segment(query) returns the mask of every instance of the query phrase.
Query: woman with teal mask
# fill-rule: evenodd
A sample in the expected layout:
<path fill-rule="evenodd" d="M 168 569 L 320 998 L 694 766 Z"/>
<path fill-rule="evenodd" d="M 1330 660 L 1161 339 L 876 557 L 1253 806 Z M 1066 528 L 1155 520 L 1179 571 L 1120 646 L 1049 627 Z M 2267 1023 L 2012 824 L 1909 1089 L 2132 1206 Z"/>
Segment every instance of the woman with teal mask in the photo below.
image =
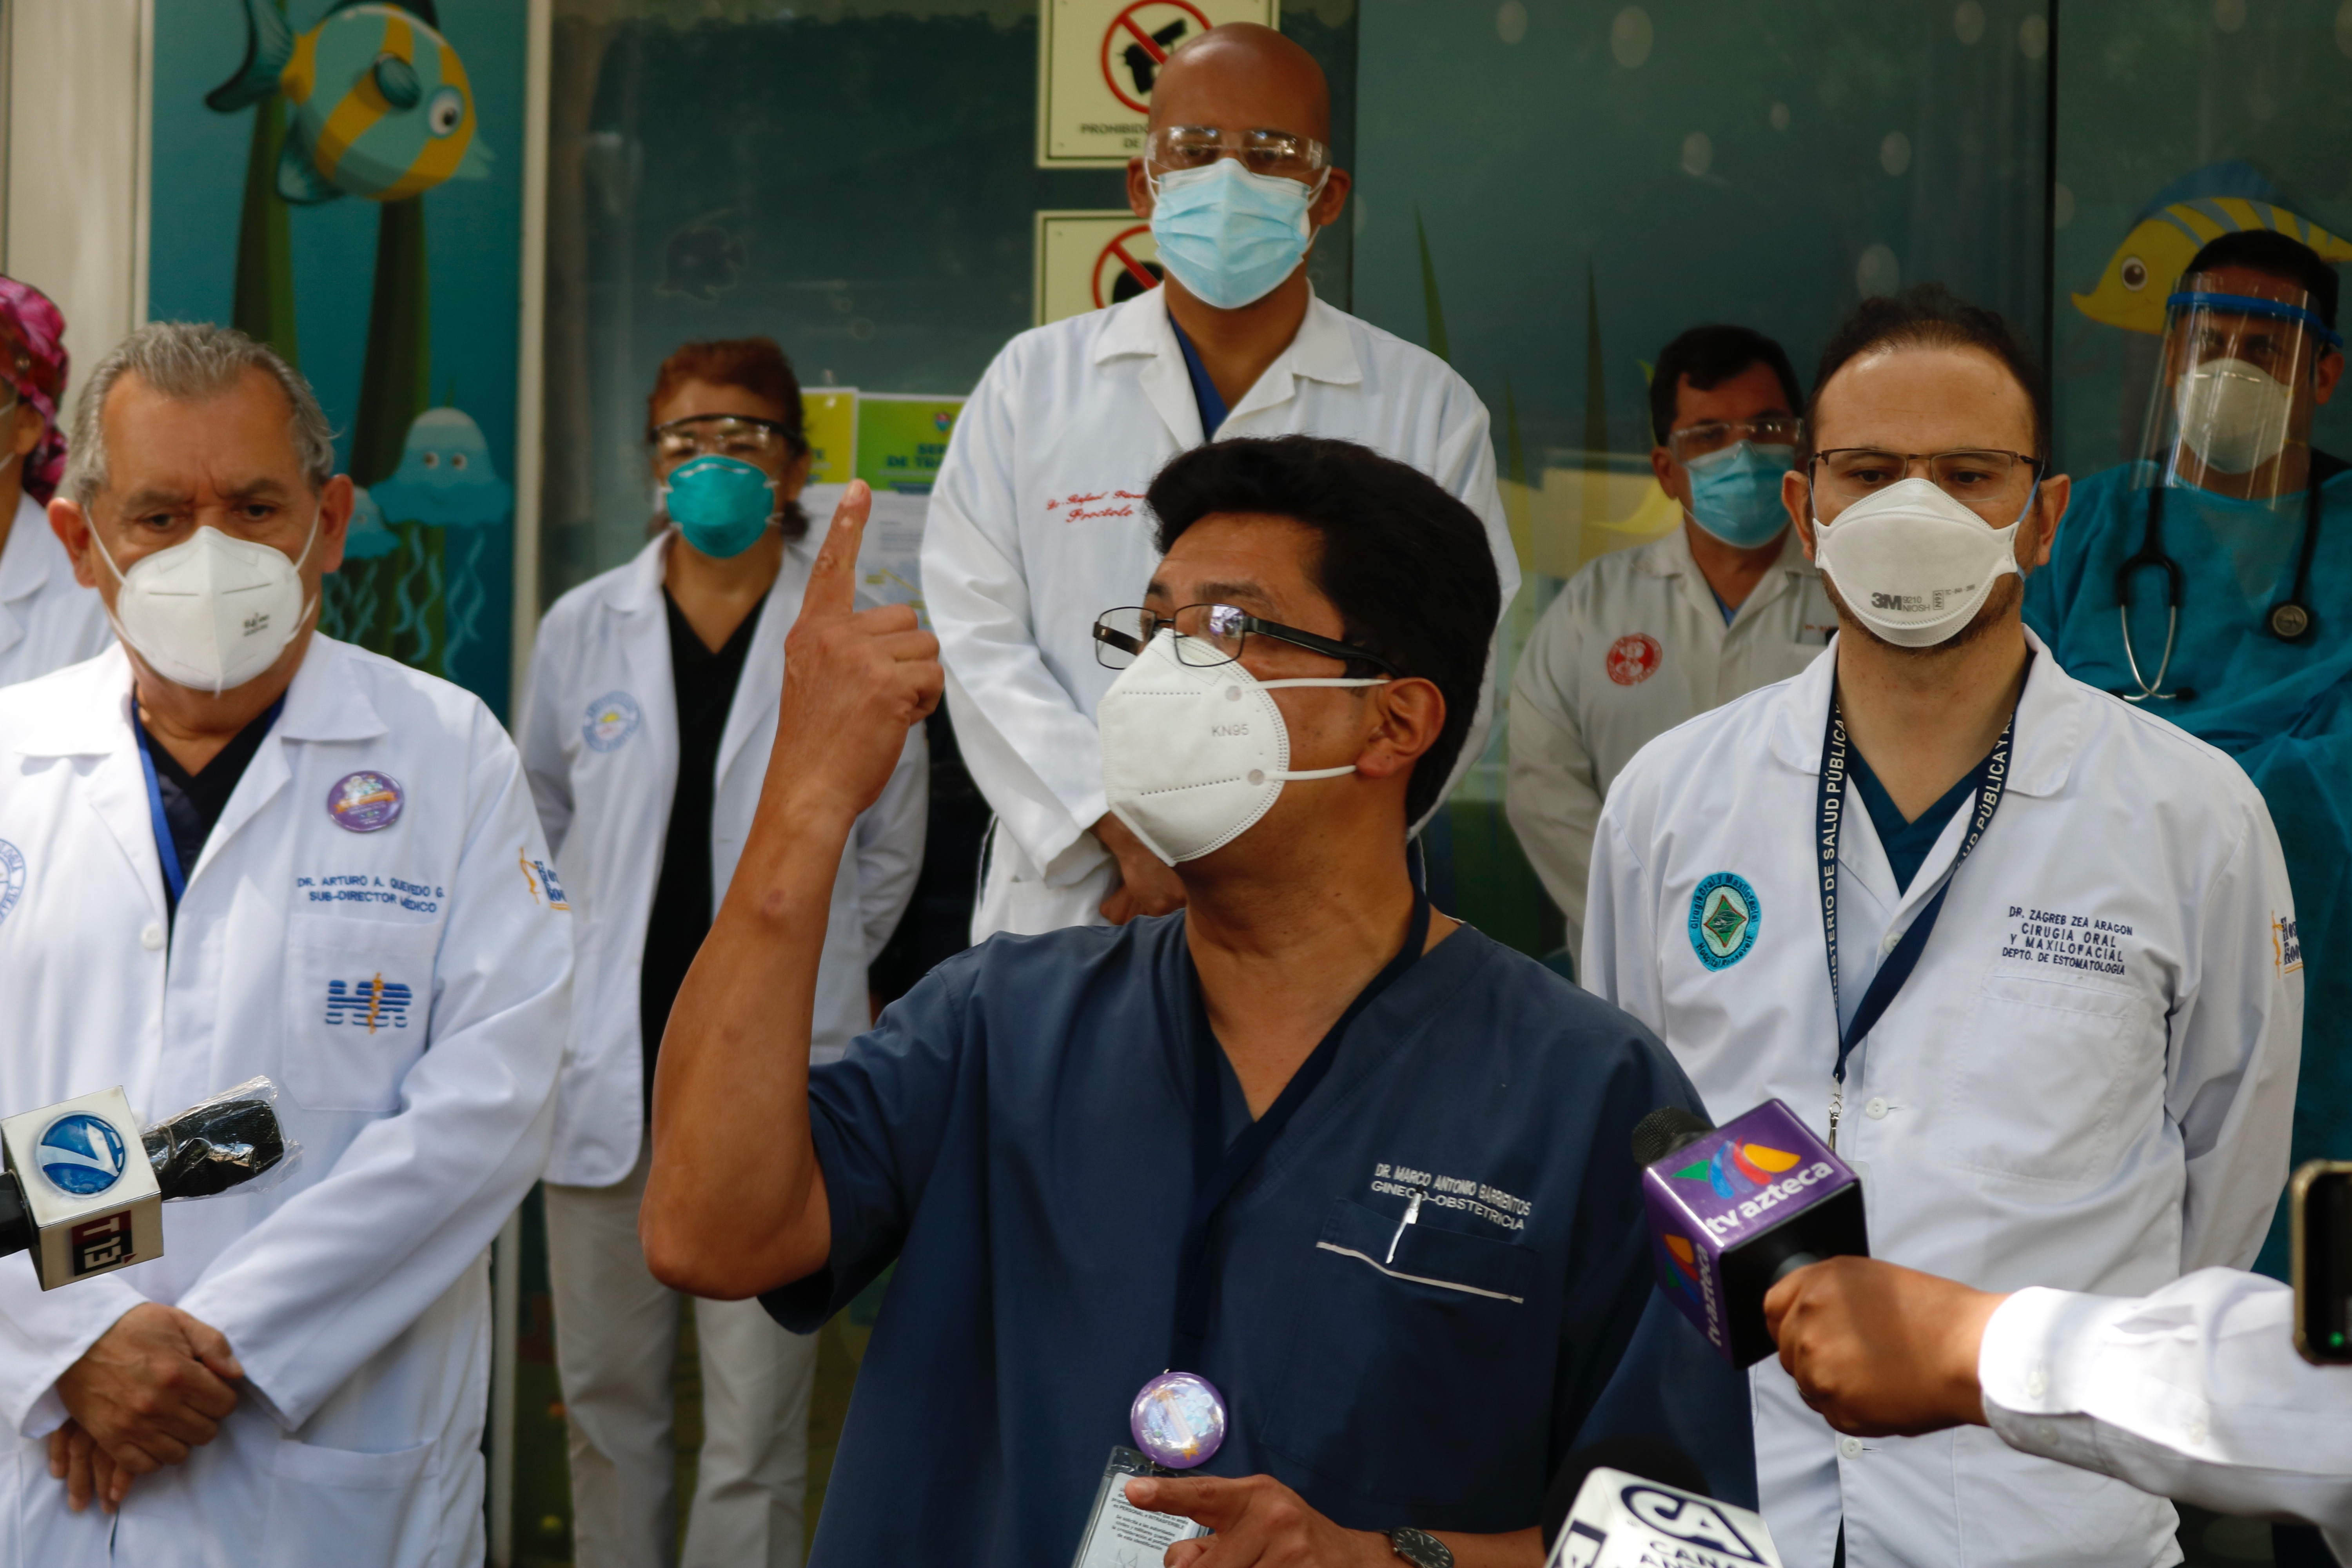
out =
<path fill-rule="evenodd" d="M 2049 564 L 2027 581 L 2024 616 L 2069 673 L 2168 721 L 2234 757 L 2263 794 L 2284 849 L 2295 908 L 2273 912 L 2273 962 L 2304 974 L 2304 1039 L 2291 1161 L 2343 1156 L 2352 1119 L 2352 970 L 2328 960 L 2352 934 L 2340 893 L 2352 867 L 2352 471 L 2314 444 L 2314 425 L 2343 374 L 2335 271 L 2288 235 L 2261 230 L 2228 234 L 2202 249 L 2167 290 L 2164 360 L 2137 458 L 2077 484 Z M 2289 1261 L 2283 1208 L 2256 1268 L 2284 1279 Z"/>
<path fill-rule="evenodd" d="M 686 345 L 665 362 L 648 403 L 646 435 L 657 509 L 653 539 L 630 560 L 564 595 L 541 626 L 518 730 L 526 767 L 573 913 L 576 963 L 570 1047 L 545 1187 L 557 1358 L 569 1427 L 577 1562 L 799 1568 L 807 1419 L 816 1342 L 779 1329 L 755 1301 L 692 1303 L 702 1368 L 704 1437 L 682 1552 L 675 1552 L 670 1374 L 685 1300 L 653 1279 L 635 1237 L 635 1212 L 646 1169 L 646 1115 L 654 1063 L 673 999 L 724 895 L 769 766 L 784 668 L 783 637 L 796 617 L 815 551 L 797 500 L 813 465 L 797 379 L 776 343 L 760 338 Z M 928 769 L 919 726 L 883 798 L 862 817 L 836 875 L 818 983 L 816 1059 L 830 1059 L 870 1023 L 866 969 L 904 910 L 922 857 Z"/>

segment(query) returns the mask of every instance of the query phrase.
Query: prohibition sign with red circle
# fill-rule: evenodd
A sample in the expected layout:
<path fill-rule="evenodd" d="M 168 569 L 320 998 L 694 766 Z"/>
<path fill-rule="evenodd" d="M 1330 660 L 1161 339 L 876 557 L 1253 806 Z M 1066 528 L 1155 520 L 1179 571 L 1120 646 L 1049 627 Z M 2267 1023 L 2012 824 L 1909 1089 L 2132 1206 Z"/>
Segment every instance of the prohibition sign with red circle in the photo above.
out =
<path fill-rule="evenodd" d="M 1194 20 L 1203 32 L 1213 26 L 1202 13 L 1186 0 L 1136 0 L 1118 14 L 1106 32 L 1100 53 L 1103 79 L 1116 99 L 1136 112 L 1149 114 L 1149 102 L 1139 100 L 1123 90 L 1113 69 L 1112 54 L 1115 44 L 1123 49 L 1131 42 L 1148 52 L 1156 65 L 1164 64 L 1170 51 L 1152 37 L 1151 31 L 1136 19 L 1138 12 L 1155 9 L 1180 12 Z"/>
<path fill-rule="evenodd" d="M 1112 238 L 1098 255 L 1092 270 L 1091 283 L 1094 306 L 1099 310 L 1116 301 L 1108 296 L 1116 282 L 1107 285 L 1107 280 L 1122 271 L 1146 290 L 1159 287 L 1161 279 L 1151 271 L 1149 264 L 1139 260 L 1128 247 L 1128 243 L 1138 237 L 1150 233 L 1150 224 L 1142 223 L 1125 229 Z"/>

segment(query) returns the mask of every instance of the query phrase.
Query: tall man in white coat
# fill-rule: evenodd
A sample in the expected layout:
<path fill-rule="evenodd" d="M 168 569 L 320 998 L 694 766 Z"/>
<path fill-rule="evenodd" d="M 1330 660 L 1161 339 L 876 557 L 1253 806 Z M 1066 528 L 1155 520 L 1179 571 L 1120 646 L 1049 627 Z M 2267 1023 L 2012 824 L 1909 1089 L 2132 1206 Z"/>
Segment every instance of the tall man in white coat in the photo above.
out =
<path fill-rule="evenodd" d="M 1130 205 L 1150 220 L 1166 282 L 1128 302 L 1021 334 L 996 357 L 959 420 L 930 501 L 921 567 L 928 608 L 941 643 L 950 709 L 965 764 L 995 815 L 972 933 L 1030 932 L 1167 912 L 1183 902 L 1178 879 L 1107 811 L 1095 713 L 1112 676 L 1095 660 L 1090 628 L 1103 609 L 1139 602 L 1157 557 L 1142 493 L 1168 459 L 1209 439 L 1299 433 L 1353 440 L 1427 472 L 1482 518 L 1509 605 L 1520 577 L 1496 484 L 1486 412 L 1469 385 L 1435 357 L 1328 306 L 1312 294 L 1305 261 L 1316 230 L 1339 219 L 1350 177 L 1329 164 L 1328 90 L 1319 68 L 1298 45 L 1263 26 L 1234 23 L 1207 31 L 1172 53 L 1154 86 L 1147 153 L 1129 165 Z M 1456 770 L 1482 751 L 1492 694 L 1485 696 Z"/>
<path fill-rule="evenodd" d="M 0 1104 L 18 1111 L 118 1082 L 150 1118 L 263 1073 L 302 1163 L 274 1190 L 173 1208 L 162 1258 L 46 1294 L 24 1267 L 0 1268 L 0 1407 L 20 1449 L 0 1471 L 0 1560 L 62 1568 L 113 1563 L 412 1565 L 479 1563 L 490 1327 L 486 1248 L 544 1163 L 566 1024 L 572 930 L 514 746 L 472 694 L 314 632 L 321 574 L 339 563 L 353 496 L 310 388 L 269 351 L 226 329 L 164 323 L 142 328 L 97 366 L 79 396 L 69 472 L 50 513 L 82 579 L 105 597 L 123 646 L 89 662 L 0 692 L 0 993 L 7 1009 Z"/>
<path fill-rule="evenodd" d="M 2068 677 L 2020 621 L 2021 574 L 2046 562 L 2068 482 L 2048 471 L 2048 408 L 2037 371 L 2007 322 L 1932 287 L 1865 302 L 1826 346 L 1786 501 L 1834 597 L 1841 631 L 1807 671 L 1685 723 L 1644 749 L 1616 782 L 1598 826 L 1584 946 L 1586 983 L 1659 1033 L 1720 1119 L 1776 1096 L 1810 1121 L 1862 1174 L 1873 1255 L 1998 1292 L 2032 1286 L 2138 1297 L 2207 1265 L 2246 1266 L 2261 1245 L 2284 1181 L 2301 1034 L 2302 958 L 2280 844 L 2259 793 L 2229 758 L 2175 727 Z M 2171 1506 L 2110 1479 L 2014 1451 L 1980 1428 L 1880 1440 L 1837 1433 L 1805 1405 L 1786 1372 L 1768 1362 L 1752 1372 L 1762 1510 L 1789 1563 L 2147 1565 L 2177 1560 Z"/>

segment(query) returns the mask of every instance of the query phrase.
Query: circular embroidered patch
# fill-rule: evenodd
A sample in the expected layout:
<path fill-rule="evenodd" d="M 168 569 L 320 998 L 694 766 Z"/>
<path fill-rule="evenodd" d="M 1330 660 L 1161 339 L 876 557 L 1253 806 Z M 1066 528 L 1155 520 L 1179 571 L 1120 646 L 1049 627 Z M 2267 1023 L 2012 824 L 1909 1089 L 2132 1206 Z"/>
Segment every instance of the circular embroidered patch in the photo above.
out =
<path fill-rule="evenodd" d="M 1635 633 L 1621 637 L 1610 647 L 1606 660 L 1606 672 L 1613 682 L 1624 686 L 1638 685 L 1654 673 L 1662 659 L 1661 645 L 1648 634 Z"/>
<path fill-rule="evenodd" d="M 4 922 L 21 899 L 26 880 L 26 863 L 21 852 L 10 842 L 0 839 L 0 922 Z"/>
<path fill-rule="evenodd" d="M 1711 971 L 1725 969 L 1746 956 L 1754 943 L 1760 922 L 1760 904 L 1751 886 L 1739 875 L 1721 870 L 1702 879 L 1693 895 L 1688 916 L 1688 938 L 1699 960 Z"/>
<path fill-rule="evenodd" d="M 583 739 L 592 750 L 601 752 L 612 752 L 623 745 L 638 731 L 642 721 L 642 710 L 635 699 L 625 691 L 614 690 L 597 699 L 588 706 L 583 726 Z"/>
<path fill-rule="evenodd" d="M 372 833 L 393 826 L 400 817 L 405 802 L 402 786 L 387 775 L 373 771 L 361 771 L 344 776 L 331 788 L 327 799 L 327 810 L 338 826 L 355 833 Z"/>

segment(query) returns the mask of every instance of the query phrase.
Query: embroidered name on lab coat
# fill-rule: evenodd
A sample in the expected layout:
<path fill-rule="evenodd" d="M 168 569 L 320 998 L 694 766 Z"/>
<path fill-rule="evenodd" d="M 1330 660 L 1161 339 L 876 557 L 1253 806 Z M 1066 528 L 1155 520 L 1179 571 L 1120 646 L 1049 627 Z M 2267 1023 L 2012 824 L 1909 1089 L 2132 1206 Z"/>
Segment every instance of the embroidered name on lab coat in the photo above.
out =
<path fill-rule="evenodd" d="M 2127 975 L 2125 943 L 2136 934 L 2129 922 L 2027 906 L 2008 906 L 2007 927 L 1999 956 L 2005 961 L 2120 977 Z"/>

